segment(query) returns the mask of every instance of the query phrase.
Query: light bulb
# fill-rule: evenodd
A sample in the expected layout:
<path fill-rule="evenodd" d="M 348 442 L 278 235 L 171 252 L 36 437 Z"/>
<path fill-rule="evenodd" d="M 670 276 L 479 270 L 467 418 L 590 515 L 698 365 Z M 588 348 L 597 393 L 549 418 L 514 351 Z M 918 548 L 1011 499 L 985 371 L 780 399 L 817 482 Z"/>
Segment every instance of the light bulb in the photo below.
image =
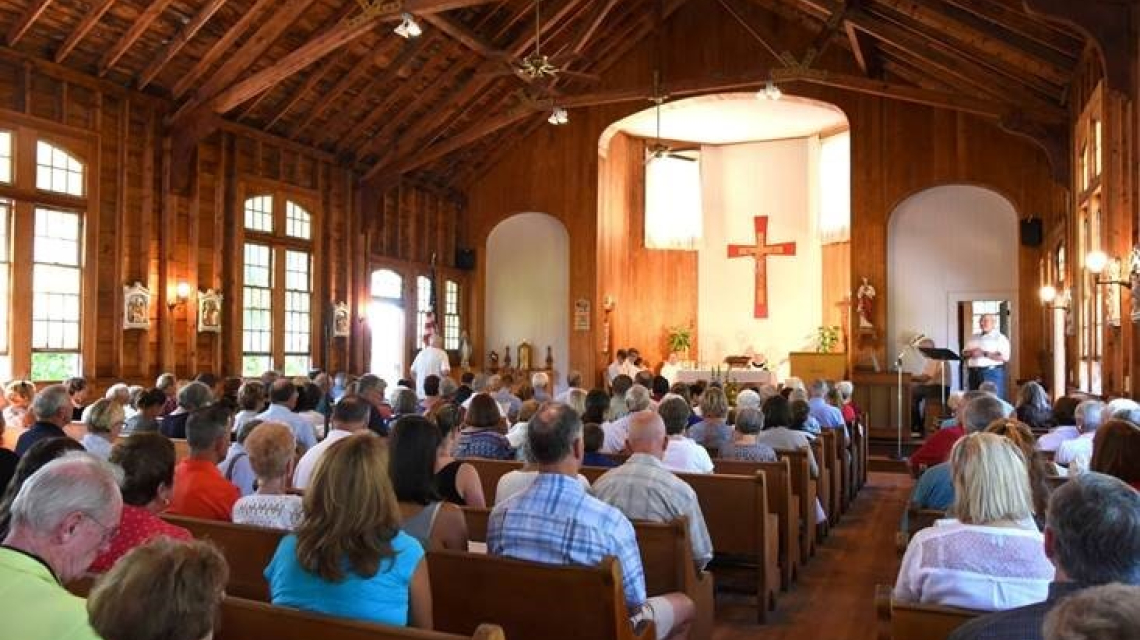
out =
<path fill-rule="evenodd" d="M 1057 294 L 1055 287 L 1048 285 L 1044 285 L 1039 290 L 1039 298 L 1043 303 L 1050 304 L 1056 300 Z"/>
<path fill-rule="evenodd" d="M 568 113 L 564 107 L 554 107 L 547 121 L 553 125 L 559 126 L 567 124 L 569 120 Z"/>
<path fill-rule="evenodd" d="M 403 13 L 401 23 L 393 30 L 396 34 L 406 39 L 418 38 L 422 34 L 422 29 L 418 23 L 410 13 Z"/>
<path fill-rule="evenodd" d="M 1085 258 L 1085 268 L 1091 273 L 1095 275 L 1102 274 L 1108 263 L 1108 257 L 1106 253 L 1100 250 L 1096 250 L 1088 253 Z"/>
<path fill-rule="evenodd" d="M 783 93 L 773 80 L 768 80 L 766 83 L 764 88 L 757 92 L 756 97 L 763 100 L 776 101 L 781 100 Z"/>

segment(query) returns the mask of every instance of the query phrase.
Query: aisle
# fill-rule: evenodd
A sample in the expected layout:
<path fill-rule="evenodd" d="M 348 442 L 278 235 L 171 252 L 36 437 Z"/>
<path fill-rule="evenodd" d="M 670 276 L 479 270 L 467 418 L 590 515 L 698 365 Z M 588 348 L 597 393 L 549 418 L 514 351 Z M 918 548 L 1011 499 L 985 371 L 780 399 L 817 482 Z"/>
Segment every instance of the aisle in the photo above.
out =
<path fill-rule="evenodd" d="M 895 548 L 895 531 L 913 481 L 904 474 L 872 473 L 857 500 L 808 565 L 789 592 L 781 593 L 776 611 L 771 614 L 767 625 L 759 626 L 754 623 L 754 610 L 739 596 L 719 595 L 717 605 L 717 621 L 712 640 L 741 640 L 757 638 L 777 640 L 874 640 L 876 633 L 873 599 L 874 588 L 877 583 L 893 583 L 899 561 Z"/>

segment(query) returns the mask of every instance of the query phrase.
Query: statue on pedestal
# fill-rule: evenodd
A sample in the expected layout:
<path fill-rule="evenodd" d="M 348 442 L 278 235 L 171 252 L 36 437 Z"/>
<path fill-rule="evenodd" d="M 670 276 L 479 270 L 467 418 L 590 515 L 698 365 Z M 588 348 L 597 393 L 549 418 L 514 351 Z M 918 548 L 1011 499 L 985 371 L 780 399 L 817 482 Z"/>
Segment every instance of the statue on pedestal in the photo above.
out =
<path fill-rule="evenodd" d="M 856 308 L 859 318 L 859 327 L 861 331 L 870 330 L 874 328 L 872 321 L 874 314 L 874 300 L 877 294 L 876 290 L 869 282 L 867 277 L 862 277 L 862 284 L 857 291 L 856 296 L 857 301 Z"/>
<path fill-rule="evenodd" d="M 470 365 L 470 359 L 472 352 L 472 348 L 467 331 L 462 331 L 460 337 L 459 353 L 461 360 L 461 367 L 465 370 L 469 369 Z"/>

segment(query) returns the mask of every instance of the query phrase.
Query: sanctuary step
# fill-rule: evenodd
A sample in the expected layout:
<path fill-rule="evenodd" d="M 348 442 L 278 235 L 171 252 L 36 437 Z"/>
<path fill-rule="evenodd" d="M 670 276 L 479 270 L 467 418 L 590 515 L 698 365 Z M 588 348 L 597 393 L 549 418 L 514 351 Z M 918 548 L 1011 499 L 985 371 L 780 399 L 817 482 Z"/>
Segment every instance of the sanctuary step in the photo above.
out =
<path fill-rule="evenodd" d="M 868 471 L 879 473 L 897 473 L 906 475 L 910 475 L 910 470 L 906 460 L 897 460 L 887 456 L 875 455 L 871 455 L 868 459 Z"/>

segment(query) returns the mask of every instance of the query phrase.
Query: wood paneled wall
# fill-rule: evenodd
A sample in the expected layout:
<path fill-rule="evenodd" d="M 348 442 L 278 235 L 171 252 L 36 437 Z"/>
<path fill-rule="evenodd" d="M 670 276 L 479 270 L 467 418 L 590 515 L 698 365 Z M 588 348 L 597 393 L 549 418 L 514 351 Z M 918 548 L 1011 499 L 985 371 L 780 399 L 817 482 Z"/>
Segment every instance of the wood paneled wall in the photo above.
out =
<path fill-rule="evenodd" d="M 410 186 L 397 186 L 381 194 L 359 191 L 359 176 L 326 154 L 231 123 L 199 144 L 192 166 L 173 166 L 164 119 L 170 106 L 163 101 L 52 64 L 27 60 L 8 52 L 0 52 L 0 126 L 27 126 L 45 133 L 92 141 L 85 161 L 96 173 L 90 181 L 86 223 L 95 234 L 85 258 L 83 373 L 99 387 L 120 380 L 148 384 L 164 370 L 186 378 L 204 371 L 226 376 L 241 374 L 240 287 L 244 196 L 253 192 L 282 191 L 307 204 L 313 215 L 313 363 L 334 370 L 362 371 L 366 366 L 368 276 L 375 258 L 410 269 L 429 264 L 432 252 L 438 254 L 441 273 L 462 280 L 463 274 L 453 270 L 462 207 L 457 197 Z M 193 290 L 220 289 L 225 297 L 222 333 L 198 333 L 196 326 L 196 298 L 169 310 L 177 282 L 187 282 Z M 122 285 L 140 281 L 153 292 L 150 330 L 122 330 Z M 325 330 L 334 302 L 346 301 L 354 313 L 350 338 L 331 338 Z M 174 188 L 178 183 L 190 184 L 187 192 Z"/>
<path fill-rule="evenodd" d="M 854 290 L 860 277 L 868 277 L 881 294 L 875 325 L 886 327 L 886 277 L 888 224 L 891 213 L 906 198 L 925 189 L 950 184 L 971 184 L 990 188 L 1007 197 L 1021 216 L 1035 215 L 1049 221 L 1061 217 L 1068 205 L 1065 187 L 1053 183 L 1045 155 L 1029 142 L 1002 131 L 994 122 L 968 115 L 827 88 L 795 85 L 784 87 L 785 93 L 830 102 L 845 111 L 850 122 L 852 143 L 852 228 L 849 290 Z M 618 255 L 599 236 L 600 197 L 607 197 L 599 185 L 598 139 L 610 124 L 649 105 L 637 102 L 571 110 L 569 127 L 543 127 L 510 149 L 468 192 L 468 244 L 482 248 L 492 227 L 519 211 L 544 211 L 567 224 L 572 245 L 570 302 L 579 296 L 592 300 L 594 316 L 589 333 L 571 332 L 570 367 L 597 372 L 605 361 L 601 349 L 602 298 L 614 284 L 610 274 L 626 278 L 626 287 L 642 285 L 623 273 L 631 262 L 605 267 L 606 255 Z M 688 3 L 664 26 L 663 43 L 701 42 L 701 47 L 668 46 L 659 57 L 666 81 L 731 76 L 753 71 L 761 78 L 767 72 L 756 64 L 771 58 L 732 18 L 702 9 L 700 3 Z M 1015 349 L 1022 377 L 1038 375 L 1043 338 L 1036 292 L 1039 249 L 1015 246 L 1021 271 L 1020 342 Z M 669 309 L 674 302 L 673 282 L 644 283 L 637 302 L 644 311 L 620 303 L 612 315 L 615 328 L 641 318 L 667 326 L 653 316 L 654 309 Z M 649 86 L 655 64 L 651 42 L 631 50 L 621 66 L 605 78 L 602 88 Z M 780 31 L 791 51 L 802 51 L 815 36 L 793 24 L 781 24 Z M 850 54 L 833 50 L 825 56 L 842 68 Z M 474 335 L 477 351 L 483 351 L 480 326 Z M 963 230 L 962 242 L 985 230 Z M 482 275 L 477 274 L 473 288 L 479 300 Z M 878 345 L 879 361 L 886 362 L 886 348 Z M 601 252 L 595 267 L 594 247 Z"/>

